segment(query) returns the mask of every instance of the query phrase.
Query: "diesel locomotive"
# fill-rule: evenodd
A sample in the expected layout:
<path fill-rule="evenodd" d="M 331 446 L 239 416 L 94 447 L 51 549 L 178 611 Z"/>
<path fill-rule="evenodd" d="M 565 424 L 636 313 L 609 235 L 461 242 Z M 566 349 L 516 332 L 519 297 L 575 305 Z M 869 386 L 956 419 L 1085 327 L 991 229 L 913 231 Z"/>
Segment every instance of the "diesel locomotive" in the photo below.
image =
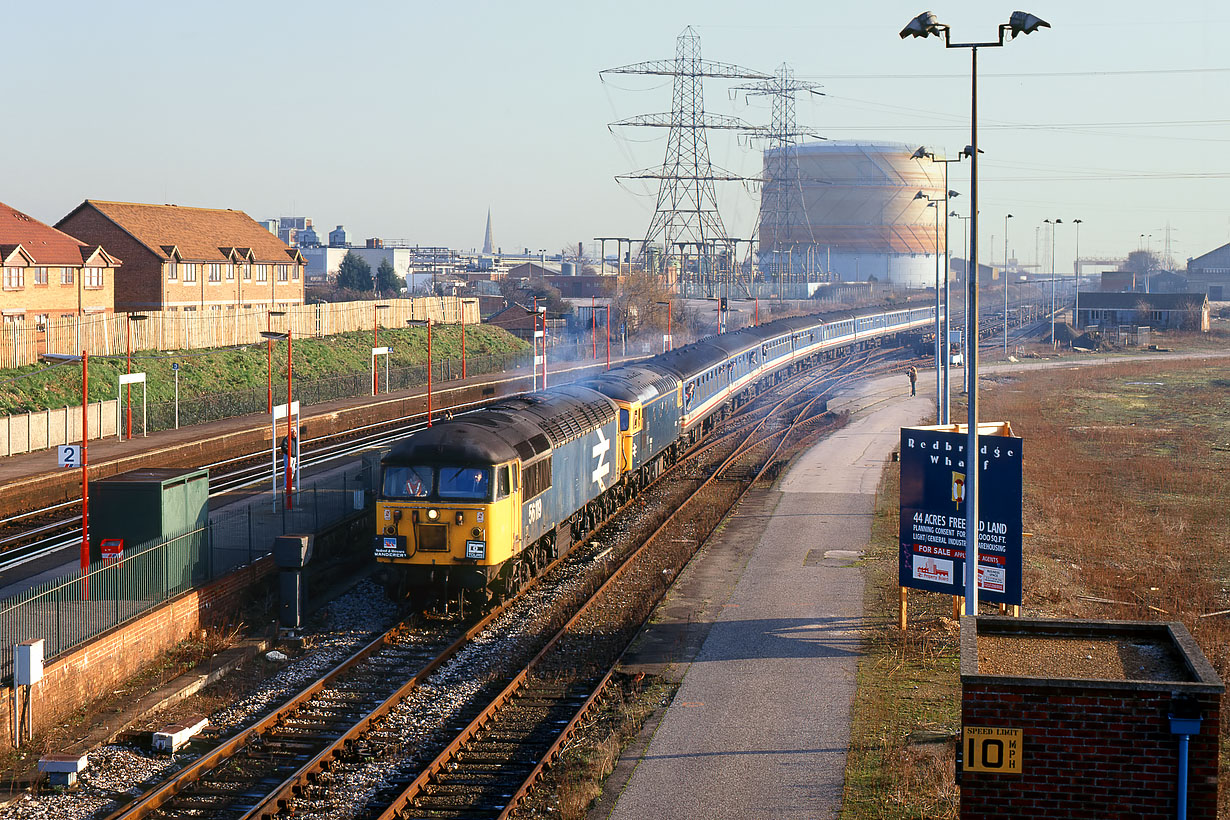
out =
<path fill-rule="evenodd" d="M 479 607 L 515 593 L 531 578 L 664 470 L 725 414 L 784 376 L 857 347 L 879 344 L 885 337 L 934 324 L 934 307 L 911 305 L 790 318 L 707 338 L 648 359 L 615 368 L 590 379 L 509 398 L 416 432 L 393 447 L 383 459 L 377 502 L 376 560 L 383 564 L 386 592 L 396 600 L 410 599 L 428 609 L 453 602 Z"/>

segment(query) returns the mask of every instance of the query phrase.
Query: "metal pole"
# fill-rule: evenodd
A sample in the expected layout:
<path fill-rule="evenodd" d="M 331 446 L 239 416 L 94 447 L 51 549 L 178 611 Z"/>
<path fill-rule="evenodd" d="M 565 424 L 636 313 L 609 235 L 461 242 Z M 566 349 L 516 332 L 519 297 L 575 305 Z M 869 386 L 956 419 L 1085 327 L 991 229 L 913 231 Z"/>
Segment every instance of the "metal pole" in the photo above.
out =
<path fill-rule="evenodd" d="M 460 300 L 460 307 L 461 335 L 462 378 L 463 380 L 467 377 L 466 350 L 465 318 L 464 313 L 464 300 Z"/>
<path fill-rule="evenodd" d="M 131 440 L 132 434 L 131 384 L 126 384 L 126 439 Z M 126 318 L 126 373 L 131 374 L 131 320 L 126 313 Z"/>
<path fill-rule="evenodd" d="M 81 450 L 82 462 L 82 532 L 80 548 L 80 567 L 83 572 L 89 567 L 88 486 L 88 351 L 82 349 L 82 446 Z M 88 591 L 88 579 L 86 582 Z"/>
<path fill-rule="evenodd" d="M 940 278 L 939 237 L 939 202 L 931 201 L 928 206 L 936 209 L 935 268 L 936 309 L 935 318 L 935 343 L 934 347 L 936 371 L 936 418 L 937 424 L 943 424 L 943 360 L 947 358 L 946 353 L 946 340 L 941 339 L 942 328 L 941 323 Z"/>
<path fill-rule="evenodd" d="M 1052 245 L 1051 264 L 1051 336 L 1053 349 L 1057 344 L 1057 340 L 1055 335 L 1056 329 L 1055 310 L 1056 312 L 1056 285 L 1055 276 L 1056 272 L 1055 259 L 1055 237 L 1057 220 L 1051 223 Z"/>
<path fill-rule="evenodd" d="M 179 429 L 179 371 L 177 367 L 174 369 L 175 395 L 174 409 L 175 411 L 175 429 Z"/>
<path fill-rule="evenodd" d="M 1078 317 L 1079 311 L 1079 236 L 1081 219 L 1075 219 L 1074 222 L 1076 226 L 1076 237 L 1074 267 L 1074 281 L 1075 285 L 1074 290 L 1075 298 L 1073 314 L 1073 327 L 1074 331 L 1079 331 L 1079 321 Z"/>
<path fill-rule="evenodd" d="M 610 308 L 608 304 L 605 308 L 606 332 L 606 370 L 610 369 L 610 316 L 609 312 Z"/>
<path fill-rule="evenodd" d="M 1002 284 L 1004 292 L 1004 354 L 1006 360 L 1008 356 L 1008 311 L 1009 307 L 1008 296 L 1008 220 L 1014 217 L 1012 214 L 1006 214 L 1005 221 L 1004 246 L 1005 248 L 1003 278 Z"/>
<path fill-rule="evenodd" d="M 978 479 L 979 457 L 978 449 L 977 380 L 978 298 L 978 150 L 977 127 L 977 45 L 971 47 L 971 175 L 970 256 L 967 289 L 967 334 L 969 338 L 966 368 L 968 375 L 966 486 L 966 537 L 965 576 L 966 616 L 976 616 L 978 612 L 978 593 L 977 576 L 978 560 L 979 484 Z"/>
<path fill-rule="evenodd" d="M 431 319 L 427 318 L 427 423 L 428 427 L 432 427 L 432 347 L 431 343 L 432 335 L 431 331 L 432 325 Z"/>
<path fill-rule="evenodd" d="M 597 359 L 596 340 L 596 316 L 595 297 L 591 295 L 591 324 L 592 357 L 595 361 Z"/>
<path fill-rule="evenodd" d="M 372 355 L 372 396 L 379 394 L 378 372 L 375 355 Z M 373 349 L 378 348 L 378 312 L 376 304 L 373 304 Z"/>
<path fill-rule="evenodd" d="M 287 460 L 285 472 L 285 494 L 284 505 L 287 510 L 293 509 L 293 499 L 292 495 L 294 470 L 291 466 L 296 459 L 298 447 L 297 442 L 292 437 L 291 417 L 292 413 L 292 378 L 293 366 L 291 332 L 291 324 L 288 318 L 287 335 L 288 348 L 287 399 L 286 405 L 287 411 Z"/>
<path fill-rule="evenodd" d="M 273 413 L 272 394 L 272 338 L 267 338 L 268 386 L 267 412 Z M 267 332 L 271 332 L 271 312 L 267 310 Z"/>

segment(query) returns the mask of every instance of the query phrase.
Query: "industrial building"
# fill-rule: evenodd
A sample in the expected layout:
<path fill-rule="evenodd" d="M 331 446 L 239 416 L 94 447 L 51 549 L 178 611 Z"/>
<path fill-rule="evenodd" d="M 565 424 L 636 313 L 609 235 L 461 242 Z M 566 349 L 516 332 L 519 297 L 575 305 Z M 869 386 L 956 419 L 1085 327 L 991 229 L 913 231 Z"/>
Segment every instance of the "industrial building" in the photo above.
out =
<path fill-rule="evenodd" d="M 1205 293 L 1211 301 L 1223 301 L 1230 300 L 1230 244 L 1226 244 L 1200 256 L 1188 260 L 1187 268 L 1188 292 Z"/>
<path fill-rule="evenodd" d="M 842 281 L 875 281 L 906 287 L 933 286 L 936 277 L 937 211 L 924 199 L 915 199 L 919 191 L 936 200 L 943 195 L 943 176 L 934 163 L 913 158 L 914 149 L 903 144 L 832 140 L 765 151 L 766 177 L 771 166 L 797 168 L 797 179 L 766 180 L 764 198 L 781 204 L 781 210 L 762 209 L 759 229 L 762 271 L 786 271 L 793 276 L 831 273 Z M 790 163 L 780 163 L 777 153 L 785 150 L 795 154 Z M 945 252 L 941 235 L 938 250 Z M 938 218 L 942 234 L 943 213 Z M 775 192 L 774 185 L 787 189 Z"/>

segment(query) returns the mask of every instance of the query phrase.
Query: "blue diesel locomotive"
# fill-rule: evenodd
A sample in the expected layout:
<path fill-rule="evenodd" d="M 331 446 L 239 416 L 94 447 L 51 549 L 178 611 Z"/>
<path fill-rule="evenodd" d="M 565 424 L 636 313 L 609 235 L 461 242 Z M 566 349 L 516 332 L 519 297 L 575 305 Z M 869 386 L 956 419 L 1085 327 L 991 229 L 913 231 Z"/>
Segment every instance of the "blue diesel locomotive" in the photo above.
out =
<path fill-rule="evenodd" d="M 705 339 L 643 361 L 618 367 L 583 381 L 509 398 L 413 434 L 392 448 L 382 461 L 374 552 L 384 569 L 386 591 L 395 599 L 410 599 L 428 608 L 456 600 L 480 606 L 515 593 L 529 579 L 660 474 L 722 417 L 787 375 L 857 347 L 878 344 L 886 337 L 934 323 L 934 307 L 902 306 L 790 318 Z"/>

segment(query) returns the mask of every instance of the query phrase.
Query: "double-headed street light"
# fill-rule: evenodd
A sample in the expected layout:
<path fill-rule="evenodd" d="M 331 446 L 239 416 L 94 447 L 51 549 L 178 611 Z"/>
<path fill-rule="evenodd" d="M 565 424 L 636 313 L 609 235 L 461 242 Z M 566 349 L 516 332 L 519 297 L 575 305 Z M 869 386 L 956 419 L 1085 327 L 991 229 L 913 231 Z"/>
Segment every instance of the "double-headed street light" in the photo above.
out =
<path fill-rule="evenodd" d="M 935 208 L 935 224 L 936 228 L 935 247 L 935 331 L 934 358 L 936 373 L 936 420 L 938 425 L 944 423 L 944 404 L 943 399 L 944 391 L 943 364 L 946 358 L 946 342 L 942 341 L 942 315 L 944 308 L 941 303 L 940 272 L 940 226 L 939 221 L 942 204 L 946 203 L 948 197 L 932 198 L 922 191 L 918 191 L 913 199 L 927 201 L 927 208 Z M 947 191 L 946 194 L 955 195 L 954 191 Z"/>
<path fill-rule="evenodd" d="M 978 478 L 977 386 L 978 272 L 978 172 L 977 105 L 977 55 L 979 47 L 1003 47 L 1007 31 L 1014 38 L 1020 34 L 1029 34 L 1049 24 L 1034 15 L 1015 10 L 1008 23 L 999 25 L 997 41 L 952 43 L 948 25 L 939 23 L 931 12 L 924 12 L 912 20 L 899 34 L 902 39 L 909 37 L 943 36 L 946 48 L 969 48 L 971 53 L 971 142 L 966 151 L 971 160 L 970 189 L 970 246 L 967 302 L 968 306 L 967 335 L 971 341 L 971 352 L 967 366 L 969 376 L 966 498 L 966 541 L 965 570 L 966 615 L 976 615 L 978 611 Z"/>
<path fill-rule="evenodd" d="M 286 315 L 286 311 L 267 310 L 267 330 L 261 333 L 262 337 L 266 338 L 267 342 L 268 389 L 267 398 L 267 412 L 272 413 L 273 409 L 272 378 L 272 356 L 273 342 L 275 338 L 281 338 L 281 335 L 274 334 L 271 327 L 272 316 L 282 317 Z"/>
<path fill-rule="evenodd" d="M 1004 355 L 1006 360 L 1008 356 L 1008 313 L 1009 309 L 1008 290 L 1009 283 L 1008 276 L 1008 249 L 1009 245 L 1008 240 L 1008 221 L 1015 217 L 1010 213 L 1005 216 L 1004 249 L 1005 247 L 1004 256 L 1003 279 L 1002 284 L 1004 291 Z"/>
<path fill-rule="evenodd" d="M 1057 345 L 1056 332 L 1056 272 L 1055 249 L 1055 240 L 1056 226 L 1063 223 L 1063 219 L 1044 219 L 1043 222 L 1050 225 L 1050 229 L 1052 241 L 1051 258 L 1051 337 L 1053 349 Z"/>
<path fill-rule="evenodd" d="M 949 345 L 950 331 L 950 301 L 949 294 L 950 266 L 948 222 L 948 198 L 959 196 L 957 192 L 948 189 L 948 164 L 962 161 L 965 155 L 961 153 L 955 158 L 948 159 L 939 157 L 924 147 L 919 147 L 911 157 L 915 159 L 927 158 L 934 163 L 943 163 L 944 173 L 943 179 L 945 195 L 943 240 L 944 246 L 943 273 L 943 310 L 942 333 L 943 342 L 942 369 L 941 410 L 938 423 L 945 424 L 949 423 L 951 390 Z M 937 345 L 939 342 L 939 333 L 937 333 Z M 939 296 L 937 289 L 937 301 Z"/>

